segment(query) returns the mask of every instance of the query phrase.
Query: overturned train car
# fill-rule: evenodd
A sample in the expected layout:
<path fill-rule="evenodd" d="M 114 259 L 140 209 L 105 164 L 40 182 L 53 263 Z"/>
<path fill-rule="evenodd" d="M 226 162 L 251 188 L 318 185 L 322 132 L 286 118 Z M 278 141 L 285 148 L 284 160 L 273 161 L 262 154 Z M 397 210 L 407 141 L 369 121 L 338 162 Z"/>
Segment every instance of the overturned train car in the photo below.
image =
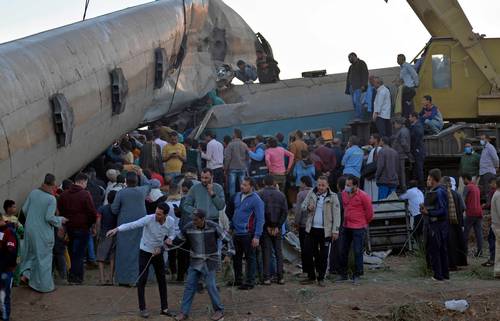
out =
<path fill-rule="evenodd" d="M 60 179 L 72 175 L 92 160 L 116 139 L 141 124 L 180 110 L 190 102 L 203 96 L 215 86 L 217 66 L 224 63 L 234 64 L 238 59 L 255 60 L 255 34 L 241 17 L 220 0 L 172 1 L 150 3 L 59 28 L 0 45 L 0 158 L 0 193 L 2 197 L 22 201 L 33 187 L 39 185 L 47 172 L 53 173 Z"/>

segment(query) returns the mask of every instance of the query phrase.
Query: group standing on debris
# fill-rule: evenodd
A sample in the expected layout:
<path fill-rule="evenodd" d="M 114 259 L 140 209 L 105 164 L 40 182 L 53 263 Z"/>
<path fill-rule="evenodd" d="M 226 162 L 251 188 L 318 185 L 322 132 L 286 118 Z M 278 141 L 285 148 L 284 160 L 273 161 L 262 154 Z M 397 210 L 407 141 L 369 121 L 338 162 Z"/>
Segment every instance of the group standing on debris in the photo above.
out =
<path fill-rule="evenodd" d="M 351 135 L 345 143 L 337 137 L 330 141 L 319 135 L 298 130 L 285 142 L 285 135 L 278 133 L 273 137 L 258 136 L 245 141 L 241 130 L 235 128 L 231 137 L 218 138 L 214 132 L 204 132 L 204 139 L 199 141 L 159 122 L 147 130 L 131 132 L 116 142 L 86 169 L 58 185 L 53 174 L 47 174 L 41 186 L 30 193 L 18 218 L 15 202 L 6 199 L 0 222 L 0 289 L 2 320 L 9 320 L 11 284 L 22 283 L 41 293 L 55 290 L 53 274 L 73 285 L 85 283 L 85 266 L 99 266 L 100 284 L 107 285 L 137 286 L 140 316 L 149 317 L 144 293 L 149 266 L 153 266 L 161 299 L 160 314 L 174 317 L 167 301 L 166 271 L 177 281 L 186 283 L 178 320 L 185 320 L 189 316 L 194 296 L 202 282 L 207 289 L 213 308 L 212 321 L 224 318 L 224 309 L 216 282 L 216 275 L 221 269 L 221 261 L 233 263 L 234 279 L 227 283 L 241 290 L 251 290 L 257 285 L 286 284 L 282 240 L 293 226 L 300 237 L 302 283 L 324 286 L 327 273 L 335 274 L 338 282 L 350 280 L 358 285 L 363 275 L 363 255 L 367 229 L 374 215 L 372 202 L 393 197 L 408 200 L 414 237 L 424 244 L 434 280 L 441 281 L 451 278 L 449 272 L 467 264 L 469 232 L 473 229 L 477 239 L 476 256 L 482 255 L 482 221 L 484 210 L 492 213 L 488 239 L 490 254 L 485 266 L 494 266 L 494 274 L 500 277 L 500 186 L 498 153 L 486 134 L 481 137 L 482 152 L 467 141 L 461 161 L 458 185 L 453 177 L 442 176 L 440 169 L 430 169 L 425 182 L 424 166 L 425 154 L 423 143 L 424 134 L 437 134 L 443 127 L 443 117 L 429 95 L 422 97 L 422 111 L 418 114 L 412 105 L 419 77 L 403 55 L 398 56 L 402 89 L 401 116 L 396 117 L 392 109 L 391 94 L 380 77 L 369 75 L 366 63 L 351 52 L 345 93 L 351 95 L 356 118 L 365 119 L 364 110 L 368 111 L 378 132 L 371 135 L 367 146 L 361 146 L 360 138 Z M 259 51 L 257 69 L 243 61 L 238 62 L 237 77 L 247 84 L 259 78 L 261 83 L 279 81 L 279 71 L 276 60 Z M 411 164 L 413 180 L 406 180 L 406 164 Z M 348 260 L 351 249 L 354 255 L 354 268 L 349 271 Z M 214 92 L 210 99 L 216 105 L 219 98 Z M 294 219 L 288 218 L 289 209 L 293 209 Z"/>

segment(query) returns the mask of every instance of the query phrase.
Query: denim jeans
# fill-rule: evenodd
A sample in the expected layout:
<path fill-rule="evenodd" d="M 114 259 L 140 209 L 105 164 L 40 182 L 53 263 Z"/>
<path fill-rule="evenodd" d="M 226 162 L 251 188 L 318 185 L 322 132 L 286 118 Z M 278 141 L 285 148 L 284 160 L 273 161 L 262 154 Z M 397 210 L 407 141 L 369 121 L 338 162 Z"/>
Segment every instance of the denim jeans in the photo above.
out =
<path fill-rule="evenodd" d="M 13 281 L 13 272 L 2 272 L 0 275 L 0 319 L 3 321 L 8 321 L 10 316 L 11 294 L 12 285 Z"/>
<path fill-rule="evenodd" d="M 84 260 L 89 237 L 89 232 L 86 230 L 77 229 L 75 230 L 68 230 L 69 244 L 68 250 L 70 251 L 71 267 L 69 273 L 71 279 L 75 281 L 82 282 L 84 275 Z"/>
<path fill-rule="evenodd" d="M 233 258 L 233 264 L 235 276 L 235 283 L 243 283 L 243 256 L 246 260 L 246 276 L 244 284 L 253 286 L 255 284 L 256 264 L 256 249 L 252 247 L 251 243 L 254 236 L 248 235 L 235 235 L 233 238 L 235 249 L 235 254 Z"/>
<path fill-rule="evenodd" d="M 96 262 L 96 254 L 94 244 L 94 239 L 91 233 L 89 231 L 88 243 L 87 247 L 88 246 L 87 250 L 88 254 L 88 262 Z"/>
<path fill-rule="evenodd" d="M 383 184 L 377 184 L 378 188 L 378 200 L 382 200 L 385 199 L 392 193 L 396 190 L 396 187 Z"/>
<path fill-rule="evenodd" d="M 347 272 L 349 252 L 351 248 L 351 244 L 353 245 L 355 262 L 355 271 L 353 271 L 353 276 L 359 276 L 363 275 L 363 258 L 364 244 L 366 231 L 364 228 L 358 229 L 347 228 L 343 227 L 342 230 L 341 240 L 342 244 L 341 251 L 341 275 L 347 276 Z"/>
<path fill-rule="evenodd" d="M 200 270 L 196 270 L 189 266 L 185 290 L 184 291 L 181 307 L 181 311 L 185 316 L 189 315 L 194 297 L 197 291 L 199 281 L 204 279 L 208 293 L 210 297 L 212 305 L 214 311 L 219 311 L 223 312 L 224 308 L 221 302 L 220 296 L 216 286 L 216 272 L 208 269 L 206 265 Z"/>
<path fill-rule="evenodd" d="M 238 183 L 241 184 L 245 176 L 247 175 L 246 170 L 230 170 L 229 173 L 229 196 L 232 197 L 236 192 L 236 182 L 238 179 Z"/>
<path fill-rule="evenodd" d="M 360 89 L 353 90 L 351 87 L 350 91 L 351 93 L 351 97 L 355 113 L 355 118 L 361 119 L 362 117 L 362 113 L 361 96 L 362 93 Z"/>
<path fill-rule="evenodd" d="M 263 255 L 263 268 L 264 280 L 270 280 L 273 274 L 272 267 L 276 261 L 276 267 L 275 271 L 277 276 L 279 280 L 283 278 L 283 262 L 282 241 L 281 232 L 276 236 L 272 236 L 267 233 L 265 230 L 262 237 L 261 236 Z"/>
<path fill-rule="evenodd" d="M 425 134 L 429 134 L 434 135 L 438 134 L 441 130 L 443 125 L 442 124 L 442 123 L 437 120 L 433 119 L 426 119 L 424 122 L 424 128 Z"/>

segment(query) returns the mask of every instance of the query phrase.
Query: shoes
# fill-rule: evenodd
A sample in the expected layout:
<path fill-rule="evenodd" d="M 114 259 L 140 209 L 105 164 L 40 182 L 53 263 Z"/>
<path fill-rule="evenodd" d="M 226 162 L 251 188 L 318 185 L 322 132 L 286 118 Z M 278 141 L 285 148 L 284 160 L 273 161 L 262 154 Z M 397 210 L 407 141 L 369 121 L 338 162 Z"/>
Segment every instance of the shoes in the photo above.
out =
<path fill-rule="evenodd" d="M 226 284 L 226 286 L 231 287 L 238 287 L 242 285 L 242 282 L 238 281 L 228 281 Z"/>
<path fill-rule="evenodd" d="M 277 282 L 277 284 L 282 285 L 286 284 L 285 283 L 285 279 L 284 278 L 280 278 Z"/>
<path fill-rule="evenodd" d="M 68 276 L 68 279 L 67 280 L 70 285 L 80 285 L 84 282 L 81 279 L 73 276 Z"/>
<path fill-rule="evenodd" d="M 322 280 L 318 280 L 317 285 L 320 287 L 325 287 L 325 282 Z"/>
<path fill-rule="evenodd" d="M 352 281 L 353 285 L 360 285 L 360 277 L 358 276 L 353 276 Z"/>
<path fill-rule="evenodd" d="M 86 264 L 88 269 L 93 270 L 98 268 L 98 264 L 94 261 L 88 261 Z"/>
<path fill-rule="evenodd" d="M 247 284 L 243 284 L 239 286 L 238 289 L 241 290 L 250 290 L 254 288 L 254 286 L 252 285 Z"/>
<path fill-rule="evenodd" d="M 148 318 L 149 316 L 149 314 L 147 310 L 140 310 L 139 315 L 143 318 Z"/>
<path fill-rule="evenodd" d="M 347 276 L 343 275 L 338 275 L 336 279 L 335 280 L 336 283 L 342 283 L 348 281 L 348 280 Z"/>
<path fill-rule="evenodd" d="M 170 317 L 175 317 L 176 315 L 176 314 L 172 312 L 168 309 L 165 309 L 161 311 L 160 314 L 163 315 Z"/>
<path fill-rule="evenodd" d="M 175 318 L 176 321 L 183 321 L 188 319 L 188 317 L 186 314 L 185 316 L 182 312 L 178 314 Z"/>
<path fill-rule="evenodd" d="M 474 256 L 477 257 L 482 257 L 483 253 L 480 249 L 479 251 L 476 252 Z"/>
<path fill-rule="evenodd" d="M 265 280 L 261 283 L 264 285 L 269 286 L 271 285 L 271 281 L 269 280 Z"/>
<path fill-rule="evenodd" d="M 220 321 L 224 320 L 224 315 L 222 311 L 217 311 L 211 316 L 210 320 L 215 321 Z"/>
<path fill-rule="evenodd" d="M 441 282 L 443 281 L 443 279 L 439 279 L 434 277 L 431 277 L 431 279 L 432 281 Z"/>
<path fill-rule="evenodd" d="M 316 280 L 312 279 L 306 278 L 308 279 L 305 279 L 301 281 L 300 282 L 301 285 L 310 285 L 315 283 L 315 281 Z"/>
<path fill-rule="evenodd" d="M 481 264 L 483 267 L 490 267 L 494 266 L 494 262 L 493 262 L 490 260 L 487 261 Z"/>

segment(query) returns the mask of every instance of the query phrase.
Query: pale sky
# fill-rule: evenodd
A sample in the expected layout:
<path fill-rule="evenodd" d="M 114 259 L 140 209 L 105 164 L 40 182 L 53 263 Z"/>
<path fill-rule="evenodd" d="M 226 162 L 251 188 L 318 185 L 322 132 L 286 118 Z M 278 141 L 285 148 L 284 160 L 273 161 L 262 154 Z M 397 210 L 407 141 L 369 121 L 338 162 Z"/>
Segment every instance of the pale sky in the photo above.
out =
<path fill-rule="evenodd" d="M 378 68 L 396 65 L 396 55 L 401 52 L 411 59 L 416 55 L 429 39 L 429 35 L 405 0 L 390 0 L 388 4 L 381 0 L 223 0 L 243 17 L 255 32 L 261 32 L 272 45 L 275 56 L 279 63 L 282 79 L 299 77 L 302 71 L 324 69 L 329 73 L 345 72 L 348 67 L 347 54 L 352 51 L 356 52 L 360 58 L 366 61 L 369 68 Z M 82 20 L 84 0 L 0 0 L 0 43 L 8 41 Z M 475 32 L 483 33 L 490 37 L 500 36 L 500 25 L 497 21 L 500 8 L 500 0 L 459 0 L 473 27 Z M 90 0 L 87 18 L 93 17 L 147 2 L 150 0 Z"/>

